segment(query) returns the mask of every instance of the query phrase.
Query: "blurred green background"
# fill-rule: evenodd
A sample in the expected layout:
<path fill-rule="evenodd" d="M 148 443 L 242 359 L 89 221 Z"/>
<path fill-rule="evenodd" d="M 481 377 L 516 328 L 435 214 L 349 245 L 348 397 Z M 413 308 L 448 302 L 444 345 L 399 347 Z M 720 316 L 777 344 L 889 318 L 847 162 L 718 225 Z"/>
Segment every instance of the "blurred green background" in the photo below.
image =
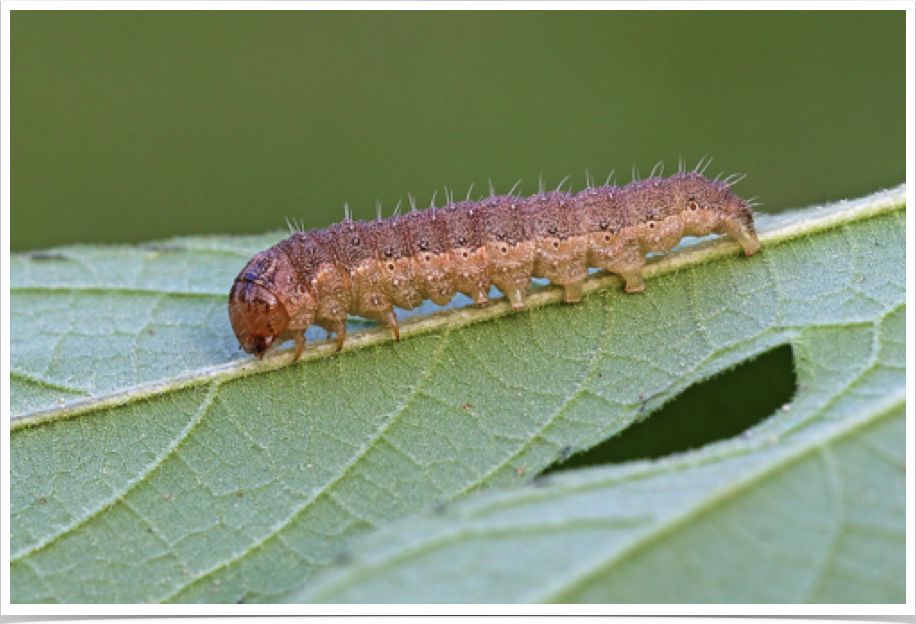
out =
<path fill-rule="evenodd" d="M 575 190 L 583 188 L 586 168 L 601 181 L 615 168 L 618 183 L 629 182 L 633 165 L 645 176 L 660 159 L 673 171 L 681 154 L 691 165 L 707 153 L 715 158 L 707 173 L 748 172 L 739 194 L 762 197 L 767 212 L 866 194 L 905 180 L 905 12 L 345 12 L 85 12 L 13 11 L 11 21 L 12 250 L 17 251 L 71 243 L 135 242 L 179 235 L 261 233 L 284 227 L 287 216 L 318 228 L 340 219 L 347 201 L 358 218 L 373 218 L 377 199 L 388 213 L 410 191 L 424 207 L 444 184 L 463 195 L 472 181 L 482 193 L 491 177 L 498 192 L 505 192 L 521 177 L 523 192 L 535 192 L 540 173 L 554 187 L 569 173 Z"/>

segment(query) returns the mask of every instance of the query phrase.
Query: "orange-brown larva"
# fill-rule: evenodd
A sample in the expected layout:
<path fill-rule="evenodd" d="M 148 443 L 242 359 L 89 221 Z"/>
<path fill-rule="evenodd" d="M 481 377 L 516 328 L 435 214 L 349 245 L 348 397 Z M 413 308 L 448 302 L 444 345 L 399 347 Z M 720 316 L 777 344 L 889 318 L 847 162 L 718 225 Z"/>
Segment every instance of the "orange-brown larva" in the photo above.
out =
<path fill-rule="evenodd" d="M 621 188 L 609 185 L 588 188 L 574 195 L 557 191 L 522 198 L 510 195 L 488 197 L 478 202 L 464 201 L 366 223 L 347 219 L 324 230 L 301 232 L 254 256 L 237 277 L 230 292 L 228 308 L 231 323 L 242 349 L 262 357 L 266 350 L 291 338 L 297 343 L 297 360 L 305 344 L 305 329 L 314 324 L 337 334 L 339 350 L 345 339 L 347 315 L 363 316 L 391 326 L 397 338 L 399 332 L 394 308 L 415 309 L 425 298 L 444 305 L 458 292 L 471 297 L 478 306 L 488 305 L 491 285 L 506 294 L 515 310 L 525 309 L 525 294 L 532 277 L 545 278 L 564 287 L 564 302 L 581 301 L 582 286 L 590 266 L 622 275 L 629 293 L 644 290 L 642 271 L 647 253 L 670 250 L 685 236 L 729 234 L 740 242 L 748 256 L 759 250 L 750 203 L 734 194 L 728 182 L 711 181 L 697 171 L 635 181 Z"/>

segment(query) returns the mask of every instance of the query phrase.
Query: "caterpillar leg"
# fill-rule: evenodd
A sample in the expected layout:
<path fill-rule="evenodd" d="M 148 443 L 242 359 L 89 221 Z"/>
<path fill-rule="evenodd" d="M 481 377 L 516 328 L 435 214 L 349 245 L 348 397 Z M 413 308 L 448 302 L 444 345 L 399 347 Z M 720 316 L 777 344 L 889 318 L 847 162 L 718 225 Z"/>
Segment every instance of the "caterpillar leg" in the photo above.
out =
<path fill-rule="evenodd" d="M 646 261 L 644 252 L 640 249 L 640 243 L 637 233 L 631 228 L 626 228 L 616 237 L 608 233 L 602 233 L 598 236 L 592 238 L 588 262 L 590 267 L 598 267 L 619 275 L 626 281 L 625 291 L 629 293 L 637 293 L 645 289 L 645 285 L 642 275 L 642 269 L 645 265 Z"/>
<path fill-rule="evenodd" d="M 294 362 L 298 361 L 306 345 L 306 340 L 305 336 L 304 331 L 301 333 L 297 333 L 294 335 L 294 339 L 296 346 L 296 351 L 294 356 L 293 361 Z"/>
<path fill-rule="evenodd" d="M 576 303 L 581 301 L 582 297 L 583 280 L 582 281 L 564 284 L 564 297 L 563 301 L 567 303 Z"/>
<path fill-rule="evenodd" d="M 646 287 L 640 270 L 630 272 L 625 272 L 621 271 L 620 274 L 624 279 L 626 281 L 625 292 L 630 293 L 635 293 L 642 292 Z"/>
<path fill-rule="evenodd" d="M 523 311 L 526 307 L 524 296 L 524 290 L 518 288 L 508 289 L 506 294 L 511 303 L 513 311 Z"/>
<path fill-rule="evenodd" d="M 397 341 L 400 341 L 399 328 L 399 324 L 393 307 L 389 305 L 387 309 L 382 308 L 366 309 L 359 309 L 351 312 L 356 315 L 368 318 L 381 324 L 389 325 Z"/>
<path fill-rule="evenodd" d="M 346 325 L 345 321 L 341 320 L 328 325 L 324 328 L 331 333 L 335 333 L 337 337 L 337 351 L 341 351 L 346 337 Z"/>
<path fill-rule="evenodd" d="M 713 231 L 720 234 L 722 230 L 727 234 L 738 240 L 744 249 L 746 256 L 751 256 L 759 250 L 761 244 L 754 230 L 750 227 L 745 227 L 738 219 L 724 219 L 720 226 Z"/>
<path fill-rule="evenodd" d="M 400 342 L 399 330 L 399 326 L 397 318 L 393 309 L 389 308 L 386 315 L 386 322 L 391 328 L 397 341 Z"/>
<path fill-rule="evenodd" d="M 479 291 L 473 296 L 474 302 L 477 307 L 485 307 L 489 305 L 489 299 L 487 291 Z"/>
<path fill-rule="evenodd" d="M 750 256 L 757 252 L 762 245 L 754 232 L 750 232 L 738 231 L 733 235 L 738 239 L 739 243 L 743 246 L 746 256 Z"/>

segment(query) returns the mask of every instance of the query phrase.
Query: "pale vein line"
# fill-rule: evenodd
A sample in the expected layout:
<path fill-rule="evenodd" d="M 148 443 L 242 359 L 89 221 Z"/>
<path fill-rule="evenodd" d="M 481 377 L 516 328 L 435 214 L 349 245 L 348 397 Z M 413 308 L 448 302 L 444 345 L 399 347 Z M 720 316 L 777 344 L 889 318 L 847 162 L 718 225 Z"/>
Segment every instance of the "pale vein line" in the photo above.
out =
<path fill-rule="evenodd" d="M 197 409 L 194 415 L 157 457 L 156 457 L 139 472 L 135 478 L 125 483 L 125 488 L 116 496 L 106 498 L 93 509 L 89 509 L 87 513 L 78 519 L 59 529 L 56 533 L 48 535 L 26 548 L 10 555 L 10 562 L 12 563 L 45 548 L 67 533 L 85 524 L 120 500 L 146 480 L 146 477 L 150 474 L 175 452 L 179 445 L 183 442 L 202 419 L 215 398 L 220 383 L 213 382 L 208 392 Z"/>
<path fill-rule="evenodd" d="M 848 392 L 852 391 L 854 385 L 858 384 L 870 373 L 881 368 L 889 368 L 879 360 L 881 325 L 885 317 L 907 306 L 904 301 L 886 312 L 881 319 L 870 322 L 855 322 L 842 325 L 843 326 L 869 325 L 875 329 L 872 336 L 873 345 L 868 363 L 844 385 L 844 392 L 835 393 L 823 402 L 822 406 L 818 408 L 812 417 L 816 414 L 822 413 L 845 397 Z M 792 434 L 811 420 L 807 418 L 791 425 L 782 431 L 782 435 Z"/>
<path fill-rule="evenodd" d="M 75 387 L 68 386 L 55 382 L 53 382 L 38 376 L 18 371 L 14 369 L 10 371 L 10 377 L 19 379 L 49 388 L 49 389 L 62 391 L 85 396 L 91 396 L 91 393 Z"/>
<path fill-rule="evenodd" d="M 474 489 L 478 489 L 484 486 L 485 482 L 531 447 L 535 441 L 542 440 L 541 434 L 554 423 L 556 419 L 586 388 L 586 384 L 591 382 L 596 371 L 597 364 L 600 359 L 599 354 L 607 348 L 610 334 L 611 319 L 610 306 L 603 306 L 605 318 L 602 324 L 602 335 L 591 355 L 589 362 L 574 390 L 566 397 L 564 402 L 548 416 L 524 443 L 517 447 L 515 451 L 510 453 L 501 461 L 496 463 L 473 483 L 453 494 L 453 497 L 458 497 Z"/>
<path fill-rule="evenodd" d="M 661 523 L 657 529 L 636 540 L 610 560 L 604 559 L 598 561 L 596 565 L 588 566 L 573 578 L 547 590 L 538 600 L 545 602 L 556 602 L 573 590 L 575 586 L 600 573 L 606 573 L 637 552 L 649 546 L 652 539 L 670 532 L 682 525 L 712 511 L 719 502 L 732 497 L 750 487 L 776 474 L 777 469 L 783 469 L 805 458 L 809 453 L 820 450 L 868 426 L 894 415 L 899 407 L 905 406 L 905 392 L 899 392 L 857 418 L 853 418 L 834 428 L 831 439 L 815 438 L 813 442 L 800 444 L 797 448 L 786 451 L 781 459 L 753 472 L 737 482 L 720 489 L 706 498 L 700 503 L 673 517 L 669 521 Z"/>
<path fill-rule="evenodd" d="M 905 473 L 906 469 L 905 464 L 900 458 L 896 456 L 890 451 L 866 438 L 859 441 L 861 446 L 882 459 L 890 466 L 891 466 L 897 470 Z"/>
<path fill-rule="evenodd" d="M 785 451 L 780 459 L 752 471 L 741 479 L 729 482 L 726 486 L 710 492 L 698 502 L 654 527 L 620 551 L 598 559 L 594 564 L 585 567 L 567 581 L 562 581 L 538 597 L 527 601 L 557 602 L 576 585 L 602 572 L 606 572 L 644 548 L 650 546 L 653 540 L 714 509 L 719 502 L 730 499 L 750 487 L 807 456 L 810 452 L 817 451 L 862 429 L 895 414 L 898 408 L 905 405 L 905 392 L 899 392 L 859 416 L 843 422 L 831 430 L 829 439 L 813 438 Z M 467 529 L 463 524 L 454 532 L 437 534 L 431 539 L 404 547 L 387 558 L 372 562 L 362 562 L 356 573 L 341 577 L 319 589 L 317 593 L 308 597 L 314 602 L 320 602 L 323 596 L 333 595 L 339 588 L 359 581 L 418 555 L 449 544 L 455 540 L 454 534 L 463 535 Z M 586 490 L 594 490 L 614 485 L 620 475 L 612 473 L 584 485 Z M 569 495 L 569 489 L 560 486 L 546 498 Z M 512 506 L 519 498 L 506 495 L 505 500 L 496 501 Z M 561 521 L 550 524 L 555 530 L 563 530 L 565 524 Z M 530 497 L 522 496 L 521 500 L 528 501 Z M 667 466 L 666 471 L 677 467 Z"/>
<path fill-rule="evenodd" d="M 542 435 L 572 403 L 579 396 L 585 392 L 595 392 L 589 387 L 583 386 L 588 381 L 592 381 L 596 366 L 602 351 L 599 347 L 593 354 L 595 355 L 589 363 L 590 370 L 586 375 L 588 379 L 583 379 L 577 388 L 560 407 L 558 407 L 550 417 L 523 445 L 482 476 L 478 483 L 472 484 L 455 494 L 456 497 L 484 486 L 484 482 L 519 456 L 532 446 L 534 442 L 540 440 L 552 445 L 550 441 L 544 439 Z M 736 350 L 738 344 L 722 348 L 714 348 L 701 360 L 688 370 L 672 376 L 678 377 L 680 383 L 674 383 L 662 392 L 673 395 L 693 385 L 695 381 L 683 385 L 683 380 L 716 359 Z M 773 336 L 778 336 L 787 340 L 791 336 L 783 336 L 772 326 L 760 333 L 759 338 L 769 332 L 775 332 Z M 627 411 L 637 409 L 637 404 L 625 404 L 620 406 L 624 411 L 624 418 Z M 601 436 L 605 435 L 616 423 L 601 432 Z M 647 397 L 647 401 L 658 397 L 662 393 Z M 661 373 L 670 374 L 663 369 L 657 368 Z M 607 348 L 605 343 L 603 351 Z M 610 332 L 607 337 L 609 340 Z"/>
<path fill-rule="evenodd" d="M 311 496 L 306 499 L 288 515 L 286 519 L 272 526 L 270 532 L 258 540 L 254 540 L 248 548 L 200 573 L 197 577 L 157 601 L 166 603 L 182 592 L 215 573 L 242 559 L 255 550 L 262 547 L 269 540 L 280 535 L 282 531 L 309 508 L 323 495 L 329 495 L 332 488 L 342 480 L 365 456 L 407 409 L 411 404 L 416 393 L 430 377 L 432 371 L 438 363 L 447 340 L 443 337 L 436 346 L 429 361 L 429 365 L 418 379 L 414 390 L 407 397 L 403 405 L 390 414 L 388 418 L 372 437 L 367 440 L 353 455 L 350 461 L 343 465 L 336 475 L 327 482 Z"/>
<path fill-rule="evenodd" d="M 515 492 L 508 504 L 513 504 L 517 501 L 528 503 L 535 503 L 571 493 L 582 493 L 627 481 L 649 479 L 677 468 L 688 469 L 704 466 L 740 456 L 744 456 L 761 448 L 772 444 L 766 436 L 750 442 L 753 446 L 744 445 L 723 446 L 717 454 L 704 454 L 698 455 L 694 453 L 679 455 L 676 464 L 657 462 L 645 462 L 617 465 L 613 473 L 606 476 L 600 481 L 588 482 L 572 485 L 566 485 L 562 491 L 545 488 L 531 489 Z M 476 513 L 488 513 L 491 508 L 497 508 L 507 504 L 499 500 L 480 504 Z M 818 416 L 822 411 L 816 410 L 805 418 L 804 422 L 809 422 Z M 569 478 L 569 475 L 556 475 L 549 479 Z M 720 357 L 722 353 L 711 354 L 709 360 Z M 699 369 L 705 362 L 697 366 Z M 782 338 L 780 334 L 773 335 Z"/>
<path fill-rule="evenodd" d="M 52 601 L 57 604 L 61 604 L 62 601 L 55 595 L 53 587 L 49 583 L 46 576 L 45 576 L 38 571 L 33 561 L 26 559 L 21 562 L 21 564 L 27 567 L 38 581 L 41 583 L 44 590 L 44 594 L 40 594 L 35 598 L 42 599 L 46 599 Z M 34 599 L 28 602 L 37 602 L 38 600 Z M 10 567 L 12 568 L 13 563 L 11 560 Z"/>
<path fill-rule="evenodd" d="M 801 602 L 811 604 L 814 596 L 823 583 L 830 563 L 834 558 L 838 547 L 844 525 L 844 493 L 839 464 L 830 447 L 824 446 L 819 449 L 819 457 L 824 468 L 828 483 L 828 488 L 833 506 L 831 517 L 834 521 L 826 541 L 824 551 L 818 562 L 812 562 L 811 573 L 807 588 L 800 590 L 799 595 L 804 595 L 805 599 Z"/>

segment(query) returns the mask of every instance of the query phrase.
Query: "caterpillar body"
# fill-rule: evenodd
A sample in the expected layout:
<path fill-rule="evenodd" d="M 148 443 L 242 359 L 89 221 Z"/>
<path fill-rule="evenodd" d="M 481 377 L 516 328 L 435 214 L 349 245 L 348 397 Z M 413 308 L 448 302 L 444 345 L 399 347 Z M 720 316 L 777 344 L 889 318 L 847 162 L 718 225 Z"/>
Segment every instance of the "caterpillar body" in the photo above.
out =
<path fill-rule="evenodd" d="M 287 239 L 253 256 L 237 277 L 230 292 L 228 306 L 230 321 L 242 349 L 261 358 L 272 345 L 295 339 L 297 360 L 305 347 L 305 329 L 315 324 L 337 335 L 338 351 L 344 345 L 347 315 L 362 316 L 390 326 L 399 340 L 399 329 L 393 306 L 411 310 L 427 299 L 444 306 L 457 292 L 470 296 L 478 307 L 487 305 L 491 284 L 507 296 L 514 310 L 523 310 L 531 277 L 539 277 L 564 286 L 564 301 L 572 303 L 582 300 L 582 286 L 591 266 L 622 275 L 627 293 L 641 292 L 645 287 L 641 273 L 648 253 L 669 251 L 684 237 L 726 233 L 739 241 L 749 257 L 759 249 L 751 204 L 733 193 L 729 181 L 708 180 L 697 170 L 664 178 L 655 176 L 620 187 L 609 185 L 587 188 L 576 195 L 560 191 L 542 192 L 527 198 L 511 195 L 492 195 L 477 202 L 467 200 L 368 222 L 348 219 L 324 229 L 296 232 Z"/>

